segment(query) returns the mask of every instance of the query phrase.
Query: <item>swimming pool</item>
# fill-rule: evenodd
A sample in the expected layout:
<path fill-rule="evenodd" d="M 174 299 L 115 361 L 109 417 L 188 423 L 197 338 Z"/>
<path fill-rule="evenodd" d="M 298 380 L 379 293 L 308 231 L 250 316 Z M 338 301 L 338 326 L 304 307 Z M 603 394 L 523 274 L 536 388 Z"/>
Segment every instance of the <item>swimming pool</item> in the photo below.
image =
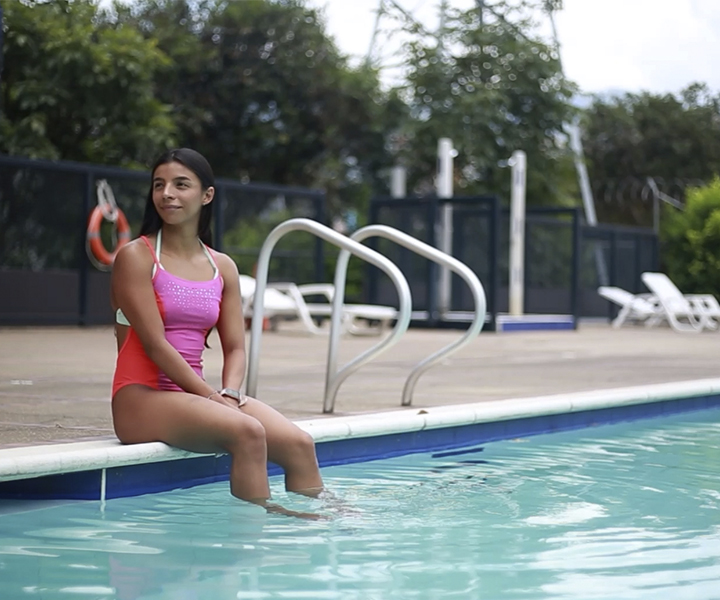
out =
<path fill-rule="evenodd" d="M 716 599 L 720 583 L 720 409 L 710 409 L 654 419 L 494 441 L 480 445 L 323 468 L 323 475 L 339 501 L 313 500 L 285 495 L 276 476 L 272 482 L 275 499 L 294 508 L 322 512 L 333 518 L 323 521 L 305 521 L 273 515 L 232 500 L 224 483 L 102 502 L 6 503 L 0 519 L 0 598 L 207 599 L 241 598 L 436 599 L 667 598 Z"/>

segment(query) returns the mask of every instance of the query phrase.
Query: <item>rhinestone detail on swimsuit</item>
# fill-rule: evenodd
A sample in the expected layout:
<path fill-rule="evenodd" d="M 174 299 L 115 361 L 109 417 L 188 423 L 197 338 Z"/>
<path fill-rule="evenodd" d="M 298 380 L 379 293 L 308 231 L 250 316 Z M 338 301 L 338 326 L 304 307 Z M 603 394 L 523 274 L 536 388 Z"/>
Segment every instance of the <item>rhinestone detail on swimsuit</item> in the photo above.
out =
<path fill-rule="evenodd" d="M 171 294 L 178 307 L 185 309 L 201 310 L 207 314 L 217 306 L 217 300 L 214 288 L 210 287 L 204 287 L 200 288 L 194 287 L 189 287 L 173 282 L 167 287 L 167 291 Z"/>

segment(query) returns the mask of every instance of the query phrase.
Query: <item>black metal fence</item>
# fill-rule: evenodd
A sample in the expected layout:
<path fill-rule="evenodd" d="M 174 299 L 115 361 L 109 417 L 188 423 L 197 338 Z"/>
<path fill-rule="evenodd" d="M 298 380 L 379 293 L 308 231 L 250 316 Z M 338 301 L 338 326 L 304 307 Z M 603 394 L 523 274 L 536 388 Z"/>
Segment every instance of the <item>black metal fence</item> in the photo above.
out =
<path fill-rule="evenodd" d="M 659 258 L 657 236 L 651 229 L 584 225 L 578 208 L 531 208 L 526 210 L 524 307 L 527 314 L 568 314 L 577 317 L 609 317 L 614 309 L 596 293 L 599 285 L 617 285 L 633 292 L 642 291 L 641 272 L 658 269 Z M 440 234 L 440 216 L 446 202 L 453 205 L 453 256 L 464 262 L 477 274 L 485 289 L 490 319 L 489 329 L 494 327 L 495 315 L 508 311 L 509 234 L 509 210 L 501 207 L 499 198 L 492 196 L 443 198 L 376 198 L 371 202 L 369 222 L 392 226 L 437 247 Z M 403 248 L 384 240 L 377 240 L 375 246 L 398 264 L 410 283 L 414 311 L 427 313 L 427 324 L 434 326 L 442 324 L 437 309 L 439 271 L 436 265 Z M 378 268 L 368 267 L 367 301 L 395 305 L 397 300 L 393 286 Z M 453 274 L 451 281 L 451 311 L 461 313 L 472 310 L 472 297 L 465 283 Z"/>
<path fill-rule="evenodd" d="M 81 163 L 41 161 L 0 156 L 0 324 L 96 324 L 112 322 L 109 300 L 109 274 L 95 269 L 87 258 L 85 237 L 88 216 L 96 204 L 96 182 L 105 178 L 135 233 L 140 227 L 149 181 L 149 173 Z M 530 313 L 572 314 L 578 317 L 611 317 L 615 309 L 596 294 L 600 284 L 617 285 L 635 293 L 643 291 L 640 273 L 659 269 L 658 238 L 651 229 L 601 225 L 593 228 L 583 224 L 578 209 L 528 208 L 526 217 L 525 260 L 525 312 Z M 371 202 L 369 222 L 390 225 L 437 247 L 442 207 L 449 202 L 453 207 L 453 254 L 475 271 L 485 287 L 492 329 L 495 315 L 508 311 L 509 213 L 494 196 L 451 198 L 376 198 Z M 241 272 L 251 274 L 262 242 L 274 226 L 291 217 L 306 217 L 325 223 L 325 197 L 322 191 L 219 179 L 216 183 L 215 218 L 215 246 L 235 258 Z M 327 280 L 325 260 L 334 254 L 319 239 L 307 233 L 297 232 L 281 240 L 274 252 L 270 273 L 271 280 L 291 280 L 300 283 Z M 387 240 L 373 239 L 369 243 L 399 265 L 411 287 L 414 311 L 425 311 L 429 325 L 440 325 L 437 303 L 439 266 Z M 388 304 L 398 303 L 394 287 L 382 272 L 368 265 L 357 283 L 367 301 Z M 472 311 L 472 298 L 463 281 L 453 274 L 451 281 L 451 311 Z"/>
<path fill-rule="evenodd" d="M 85 240 L 88 216 L 96 204 L 96 182 L 104 178 L 109 184 L 134 233 L 139 230 L 149 185 L 149 173 L 110 167 L 69 162 L 39 161 L 0 155 L 0 324 L 98 324 L 111 322 L 112 318 L 109 302 L 109 274 L 95 269 L 87 258 Z M 214 212 L 215 247 L 233 256 L 242 272 L 251 274 L 260 246 L 273 227 L 288 218 L 305 217 L 325 223 L 325 194 L 320 191 L 275 185 L 247 184 L 225 179 L 217 179 Z M 324 251 L 322 242 L 308 234 L 298 233 L 282 239 L 273 255 L 271 278 L 304 282 L 317 281 L 324 276 Z M 109 238 L 109 231 L 103 231 L 104 237 Z"/>
<path fill-rule="evenodd" d="M 659 239 L 653 229 L 647 228 L 600 225 L 594 227 L 582 226 L 580 302 L 584 315 L 614 317 L 617 313 L 618 307 L 601 298 L 597 293 L 597 288 L 601 285 L 614 285 L 634 293 L 647 293 L 648 290 L 641 281 L 641 273 L 648 271 L 658 271 L 660 262 Z"/>
<path fill-rule="evenodd" d="M 495 197 L 453 197 L 453 256 L 465 263 L 476 273 L 485 287 L 489 314 L 496 314 L 498 279 L 497 261 L 493 258 L 498 256 L 500 240 L 498 236 L 499 205 Z M 371 201 L 369 222 L 387 225 L 398 229 L 436 248 L 440 237 L 440 214 L 446 201 L 436 198 L 376 198 Z M 437 324 L 440 318 L 437 303 L 438 265 L 405 248 L 385 239 L 373 239 L 370 244 L 397 264 L 408 280 L 413 300 L 413 311 L 427 313 L 429 324 Z M 368 265 L 367 300 L 374 303 L 387 304 L 397 304 L 396 291 L 389 279 L 378 269 Z M 472 310 L 471 295 L 464 281 L 454 274 L 451 279 L 452 298 L 451 311 Z"/>

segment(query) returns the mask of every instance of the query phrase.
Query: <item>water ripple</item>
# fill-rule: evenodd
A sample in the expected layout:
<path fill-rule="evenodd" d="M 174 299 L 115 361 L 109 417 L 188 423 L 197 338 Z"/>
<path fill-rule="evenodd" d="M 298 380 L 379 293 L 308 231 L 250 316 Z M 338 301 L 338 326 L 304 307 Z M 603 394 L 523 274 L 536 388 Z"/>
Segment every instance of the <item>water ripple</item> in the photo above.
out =
<path fill-rule="evenodd" d="M 393 598 L 530 600 L 687 598 L 717 600 L 720 583 L 720 411 L 488 444 L 464 453 L 421 455 L 324 469 L 323 475 L 335 498 L 315 499 L 285 493 L 280 477 L 271 480 L 274 500 L 297 510 L 326 513 L 331 520 L 310 522 L 266 513 L 261 509 L 232 499 L 225 483 L 160 494 L 95 503 L 76 503 L 0 516 L 0 598 L 81 598 L 174 600 L 180 598 L 236 599 L 293 598 L 364 600 Z"/>

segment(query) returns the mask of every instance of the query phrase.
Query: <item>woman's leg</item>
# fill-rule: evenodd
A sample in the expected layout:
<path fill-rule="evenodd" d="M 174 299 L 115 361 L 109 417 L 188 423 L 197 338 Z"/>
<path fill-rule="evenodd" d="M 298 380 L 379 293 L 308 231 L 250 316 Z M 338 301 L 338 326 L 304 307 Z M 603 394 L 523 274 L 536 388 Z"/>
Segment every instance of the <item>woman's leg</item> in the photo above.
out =
<path fill-rule="evenodd" d="M 120 441 L 127 444 L 160 441 L 185 450 L 204 453 L 225 451 L 231 455 L 232 461 L 230 477 L 231 493 L 238 498 L 263 505 L 270 496 L 267 474 L 267 447 L 265 431 L 261 423 L 251 415 L 204 398 L 182 392 L 157 391 L 140 385 L 131 385 L 118 390 L 112 402 L 114 428 Z"/>
<path fill-rule="evenodd" d="M 273 408 L 254 398 L 249 397 L 247 402 L 239 411 L 256 419 L 261 423 L 265 430 L 269 460 L 281 466 L 285 472 L 285 485 L 287 490 L 314 496 L 318 495 L 323 490 L 323 482 L 319 471 L 313 438 Z"/>

